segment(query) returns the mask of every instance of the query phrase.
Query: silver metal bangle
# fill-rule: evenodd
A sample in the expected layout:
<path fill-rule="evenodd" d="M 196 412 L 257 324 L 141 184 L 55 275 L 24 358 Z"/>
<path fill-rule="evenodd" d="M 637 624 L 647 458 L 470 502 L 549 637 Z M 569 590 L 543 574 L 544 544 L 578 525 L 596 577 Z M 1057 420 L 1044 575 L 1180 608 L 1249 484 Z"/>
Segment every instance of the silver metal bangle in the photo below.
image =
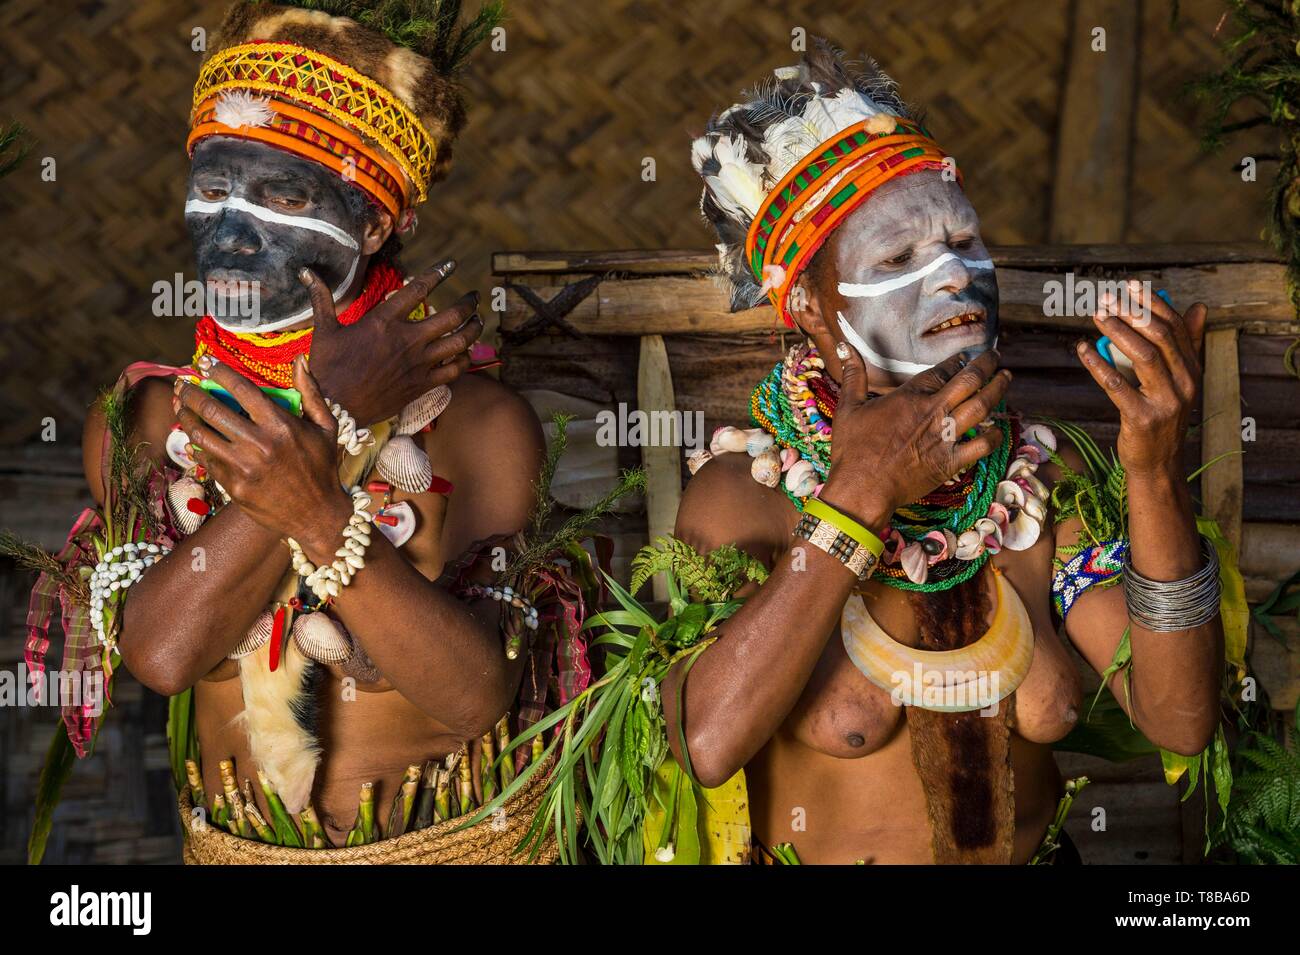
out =
<path fill-rule="evenodd" d="M 1217 550 L 1210 540 L 1201 535 L 1202 552 L 1205 558 L 1204 566 L 1189 577 L 1180 580 L 1167 582 L 1151 580 L 1138 573 L 1131 564 L 1131 546 L 1124 557 L 1123 587 L 1130 620 L 1147 630 L 1157 632 L 1175 632 L 1197 628 L 1213 620 L 1219 614 L 1221 590 Z"/>

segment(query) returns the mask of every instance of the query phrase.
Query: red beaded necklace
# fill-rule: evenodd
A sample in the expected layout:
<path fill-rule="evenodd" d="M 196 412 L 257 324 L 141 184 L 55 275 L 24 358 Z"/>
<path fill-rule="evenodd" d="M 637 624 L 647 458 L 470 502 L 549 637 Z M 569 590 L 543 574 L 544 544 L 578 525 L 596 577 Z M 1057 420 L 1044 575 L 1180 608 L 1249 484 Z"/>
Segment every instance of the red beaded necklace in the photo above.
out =
<path fill-rule="evenodd" d="M 220 327 L 211 316 L 205 316 L 196 325 L 194 363 L 208 355 L 229 366 L 257 385 L 286 388 L 292 386 L 292 363 L 296 356 L 310 352 L 312 333 L 311 327 L 292 331 L 264 334 L 230 332 Z M 353 324 L 403 284 L 403 274 L 388 262 L 373 262 L 368 270 L 365 285 L 360 295 L 336 318 L 341 325 Z"/>

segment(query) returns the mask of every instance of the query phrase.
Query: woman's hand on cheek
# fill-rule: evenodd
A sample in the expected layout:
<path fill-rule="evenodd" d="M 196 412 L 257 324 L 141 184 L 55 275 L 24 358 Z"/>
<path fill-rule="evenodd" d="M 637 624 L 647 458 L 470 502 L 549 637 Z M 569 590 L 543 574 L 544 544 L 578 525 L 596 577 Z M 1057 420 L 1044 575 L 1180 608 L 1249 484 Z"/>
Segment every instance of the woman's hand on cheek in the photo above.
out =
<path fill-rule="evenodd" d="M 225 365 L 217 365 L 209 376 L 234 396 L 249 416 L 245 418 L 199 387 L 187 384 L 181 388 L 180 422 L 195 449 L 197 460 L 250 518 L 278 535 L 302 540 L 333 539 L 351 514 L 351 503 L 338 478 L 340 458 L 336 423 L 302 357 L 294 362 L 294 384 L 302 396 L 303 418 L 296 418 L 272 402 L 261 390 Z"/>
<path fill-rule="evenodd" d="M 469 349 L 482 333 L 483 323 L 475 313 L 479 295 L 475 292 L 468 293 L 447 309 L 438 310 L 419 322 L 407 318 L 455 268 L 454 260 L 449 260 L 417 277 L 348 327 L 338 323 L 330 290 L 309 270 L 304 269 L 304 281 L 309 287 L 315 317 L 310 363 L 323 392 L 354 416 L 360 425 L 370 425 L 397 415 L 405 405 L 438 386 L 450 383 L 462 375 L 469 366 Z"/>

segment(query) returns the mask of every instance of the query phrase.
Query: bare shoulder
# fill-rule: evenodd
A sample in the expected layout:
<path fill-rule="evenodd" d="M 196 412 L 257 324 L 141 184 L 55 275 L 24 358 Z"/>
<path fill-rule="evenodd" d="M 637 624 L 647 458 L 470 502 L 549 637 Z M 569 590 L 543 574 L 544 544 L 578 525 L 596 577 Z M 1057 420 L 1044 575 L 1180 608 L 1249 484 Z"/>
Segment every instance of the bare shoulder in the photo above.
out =
<path fill-rule="evenodd" d="M 711 458 L 688 482 L 679 508 L 675 534 L 704 553 L 726 544 L 733 544 L 769 564 L 783 548 L 790 534 L 793 506 L 781 490 L 760 485 L 750 474 L 752 459 L 745 453 L 724 453 Z"/>
<path fill-rule="evenodd" d="M 474 524 L 472 531 L 478 537 L 512 532 L 522 527 L 533 506 L 534 488 L 546 448 L 539 420 L 528 402 L 511 388 L 483 374 L 469 374 L 452 384 L 452 399 L 433 430 L 421 436 L 437 474 L 452 482 L 456 486 L 455 499 L 472 501 L 472 514 L 460 513 Z"/>
<path fill-rule="evenodd" d="M 452 384 L 452 401 L 439 418 L 435 429 L 426 436 L 428 450 L 451 461 L 495 469 L 500 467 L 503 459 L 518 462 L 520 468 L 531 471 L 530 480 L 535 478 L 545 446 L 540 424 L 530 404 L 513 389 L 486 375 L 469 373 Z"/>

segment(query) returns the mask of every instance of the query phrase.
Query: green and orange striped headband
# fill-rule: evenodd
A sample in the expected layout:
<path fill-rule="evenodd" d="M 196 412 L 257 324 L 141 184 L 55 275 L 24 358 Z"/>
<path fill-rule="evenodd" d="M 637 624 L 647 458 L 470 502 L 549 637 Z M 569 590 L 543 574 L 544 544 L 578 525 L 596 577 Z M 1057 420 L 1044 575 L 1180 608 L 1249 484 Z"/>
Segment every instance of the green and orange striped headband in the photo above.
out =
<path fill-rule="evenodd" d="M 795 323 L 788 310 L 789 295 L 803 269 L 830 233 L 880 186 L 893 179 L 918 170 L 947 167 L 949 158 L 919 123 L 880 112 L 846 128 L 820 144 L 791 169 L 768 194 L 751 223 L 745 245 L 746 261 L 786 325 L 793 328 Z"/>

